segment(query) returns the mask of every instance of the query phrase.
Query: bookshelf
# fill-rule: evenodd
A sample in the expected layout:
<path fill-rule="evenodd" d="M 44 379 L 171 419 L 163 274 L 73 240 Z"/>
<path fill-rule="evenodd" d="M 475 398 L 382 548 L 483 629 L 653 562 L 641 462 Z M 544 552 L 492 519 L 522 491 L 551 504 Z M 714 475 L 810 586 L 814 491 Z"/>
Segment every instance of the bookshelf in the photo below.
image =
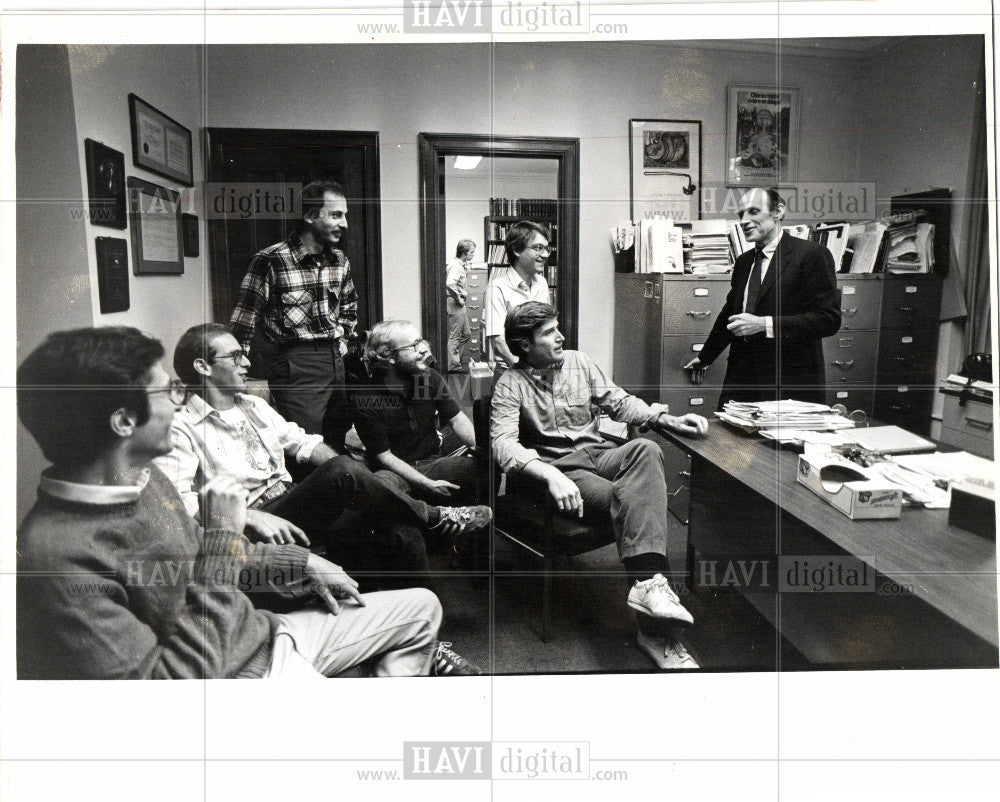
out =
<path fill-rule="evenodd" d="M 552 248 L 545 271 L 546 282 L 549 286 L 550 303 L 558 309 L 558 263 L 559 233 L 557 201 L 546 199 L 522 199 L 490 198 L 490 214 L 484 217 L 485 258 L 490 276 L 495 268 L 509 268 L 504 249 L 504 241 L 511 226 L 518 221 L 527 220 L 538 223 L 548 229 L 551 235 L 550 244 Z"/>

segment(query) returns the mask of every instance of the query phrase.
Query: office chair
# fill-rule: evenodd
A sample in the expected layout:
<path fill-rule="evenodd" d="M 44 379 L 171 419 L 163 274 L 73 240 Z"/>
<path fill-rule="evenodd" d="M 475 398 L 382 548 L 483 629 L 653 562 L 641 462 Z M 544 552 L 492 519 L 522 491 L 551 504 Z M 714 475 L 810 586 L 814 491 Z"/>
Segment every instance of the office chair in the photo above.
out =
<path fill-rule="evenodd" d="M 551 599 L 555 564 L 561 558 L 574 557 L 603 547 L 616 541 L 610 518 L 604 523 L 595 523 L 569 517 L 559 512 L 545 485 L 528 477 L 519 476 L 515 488 L 508 478 L 504 495 L 497 495 L 499 483 L 492 480 L 502 473 L 494 460 L 491 474 L 491 494 L 494 511 L 494 533 L 541 560 L 542 594 L 542 610 L 540 638 L 543 642 L 551 641 Z M 476 434 L 477 449 L 489 453 L 489 427 L 491 396 L 474 400 L 473 409 L 473 421 Z"/>

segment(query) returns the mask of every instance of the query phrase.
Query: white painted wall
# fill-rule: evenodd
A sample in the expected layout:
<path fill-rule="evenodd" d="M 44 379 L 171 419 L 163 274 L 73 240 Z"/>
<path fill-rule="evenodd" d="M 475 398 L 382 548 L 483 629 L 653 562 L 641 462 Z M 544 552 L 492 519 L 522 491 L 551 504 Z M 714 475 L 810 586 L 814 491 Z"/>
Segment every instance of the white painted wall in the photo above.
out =
<path fill-rule="evenodd" d="M 127 175 L 184 192 L 189 211 L 198 215 L 200 228 L 200 257 L 184 258 L 184 275 L 132 276 L 133 260 L 130 232 L 83 223 L 86 239 L 94 325 L 132 325 L 162 340 L 169 357 L 181 333 L 189 326 L 211 320 L 204 213 L 192 203 L 192 191 L 133 164 L 128 99 L 130 91 L 192 131 L 195 187 L 202 181 L 201 49 L 194 46 L 131 46 L 121 47 L 70 45 L 69 50 L 80 165 L 79 181 L 86 196 L 85 137 L 97 140 L 125 154 Z M 129 240 L 130 266 L 130 309 L 124 313 L 100 314 L 94 242 L 97 236 L 121 236 Z"/>
<path fill-rule="evenodd" d="M 580 320 L 608 320 L 608 324 L 580 331 L 580 346 L 608 368 L 612 363 L 613 326 L 607 314 L 613 290 L 613 270 L 608 238 L 608 227 L 629 215 L 628 119 L 635 118 L 702 120 L 704 181 L 722 183 L 726 84 L 774 82 L 776 68 L 775 55 L 637 42 L 551 43 L 453 44 L 378 46 L 209 47 L 205 79 L 208 125 L 378 130 L 380 134 L 383 264 L 393 266 L 394 276 L 385 278 L 385 315 L 419 319 L 419 251 L 416 142 L 418 132 L 577 137 L 581 140 Z M 872 145 L 858 129 L 858 88 L 865 76 L 865 65 L 849 60 L 794 56 L 781 59 L 783 83 L 803 88 L 801 180 L 864 180 L 859 153 Z M 233 87 L 249 87 L 253 103 Z"/>

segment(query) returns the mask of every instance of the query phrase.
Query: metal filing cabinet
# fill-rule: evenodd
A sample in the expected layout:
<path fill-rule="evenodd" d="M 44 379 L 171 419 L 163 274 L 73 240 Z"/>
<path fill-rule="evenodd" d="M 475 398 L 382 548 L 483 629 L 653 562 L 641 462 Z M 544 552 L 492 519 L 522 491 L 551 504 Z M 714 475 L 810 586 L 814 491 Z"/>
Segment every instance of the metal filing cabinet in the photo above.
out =
<path fill-rule="evenodd" d="M 922 434 L 929 434 L 936 358 L 941 279 L 936 275 L 846 274 L 837 276 L 842 295 L 842 322 L 840 332 L 823 340 L 828 404 L 843 403 L 850 411 L 861 409 L 867 414 Z M 695 412 L 710 417 L 717 406 L 728 355 L 724 353 L 708 368 L 702 385 L 690 385 L 681 367 L 700 351 L 730 288 L 731 274 L 703 276 L 672 274 L 615 274 L 615 299 L 614 382 L 646 401 L 668 403 L 672 414 Z M 663 446 L 672 511 L 682 522 L 687 520 L 687 458 L 679 449 Z"/>
<path fill-rule="evenodd" d="M 881 316 L 874 399 L 874 417 L 922 435 L 930 435 L 931 413 L 936 376 L 937 348 L 942 280 L 934 274 L 898 275 L 886 274 L 882 281 Z"/>
<path fill-rule="evenodd" d="M 487 268 L 469 268 L 466 277 L 467 294 L 466 309 L 470 324 L 469 359 L 475 361 L 481 361 L 485 360 L 484 339 L 484 297 L 487 280 Z"/>

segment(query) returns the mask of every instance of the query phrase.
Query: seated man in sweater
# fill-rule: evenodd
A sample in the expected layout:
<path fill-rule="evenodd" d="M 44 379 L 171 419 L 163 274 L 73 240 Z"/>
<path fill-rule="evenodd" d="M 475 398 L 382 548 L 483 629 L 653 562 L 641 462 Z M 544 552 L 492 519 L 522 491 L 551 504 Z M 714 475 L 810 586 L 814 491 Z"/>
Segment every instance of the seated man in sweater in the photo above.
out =
<path fill-rule="evenodd" d="M 525 476 L 545 486 L 557 507 L 565 514 L 601 522 L 611 519 L 620 558 L 633 583 L 626 604 L 639 613 L 639 643 L 661 668 L 694 668 L 698 666 L 673 635 L 671 627 L 693 625 L 693 619 L 667 581 L 667 496 L 662 453 L 653 441 L 639 437 L 620 446 L 604 441 L 598 431 L 598 409 L 615 420 L 644 427 L 664 427 L 684 435 L 701 436 L 707 432 L 707 420 L 697 415 L 671 416 L 663 405 L 650 405 L 618 388 L 584 352 L 564 351 L 554 306 L 529 300 L 508 313 L 505 323 L 505 339 L 518 364 L 498 380 L 492 400 L 491 441 L 494 455 L 508 475 L 508 488 L 525 483 Z"/>
<path fill-rule="evenodd" d="M 201 324 L 184 332 L 174 352 L 174 369 L 191 393 L 173 423 L 173 450 L 154 461 L 177 488 L 190 514 L 199 518 L 199 492 L 216 477 L 225 473 L 236 477 L 248 494 L 247 532 L 249 539 L 320 546 L 355 576 L 381 585 L 429 585 L 429 566 L 423 532 L 428 530 L 450 536 L 489 522 L 491 513 L 488 507 L 442 507 L 429 505 L 376 478 L 364 465 L 346 456 L 339 456 L 317 435 L 310 435 L 294 423 L 285 420 L 263 400 L 246 393 L 245 377 L 250 363 L 235 338 L 220 324 Z M 286 456 L 316 467 L 302 483 L 294 484 L 286 468 Z"/>
<path fill-rule="evenodd" d="M 422 588 L 360 595 L 357 584 L 340 567 L 294 544 L 251 543 L 242 535 L 246 519 L 246 490 L 229 476 L 205 486 L 201 506 L 203 528 L 192 519 L 171 483 L 150 461 L 171 450 L 171 424 L 186 395 L 184 386 L 170 380 L 160 363 L 164 353 L 161 343 L 129 327 L 112 327 L 52 333 L 18 368 L 18 415 L 52 464 L 42 475 L 38 499 L 17 534 L 17 674 L 21 679 L 227 678 L 331 676 L 365 661 L 379 675 L 427 675 L 434 659 L 442 608 L 434 594 Z M 240 588 L 266 585 L 285 592 L 314 594 L 323 605 L 278 615 L 256 609 Z"/>
<path fill-rule="evenodd" d="M 475 435 L 472 422 L 455 401 L 443 377 L 430 365 L 431 351 L 415 326 L 406 320 L 390 320 L 378 323 L 369 334 L 365 346 L 365 360 L 371 372 L 371 379 L 365 386 L 352 388 L 349 393 L 356 430 L 366 448 L 369 466 L 385 481 L 426 500 L 452 499 L 467 503 L 478 501 L 486 478 L 483 462 L 470 453 L 454 456 L 442 455 L 439 426 L 449 424 L 460 442 L 471 449 L 475 448 Z"/>

